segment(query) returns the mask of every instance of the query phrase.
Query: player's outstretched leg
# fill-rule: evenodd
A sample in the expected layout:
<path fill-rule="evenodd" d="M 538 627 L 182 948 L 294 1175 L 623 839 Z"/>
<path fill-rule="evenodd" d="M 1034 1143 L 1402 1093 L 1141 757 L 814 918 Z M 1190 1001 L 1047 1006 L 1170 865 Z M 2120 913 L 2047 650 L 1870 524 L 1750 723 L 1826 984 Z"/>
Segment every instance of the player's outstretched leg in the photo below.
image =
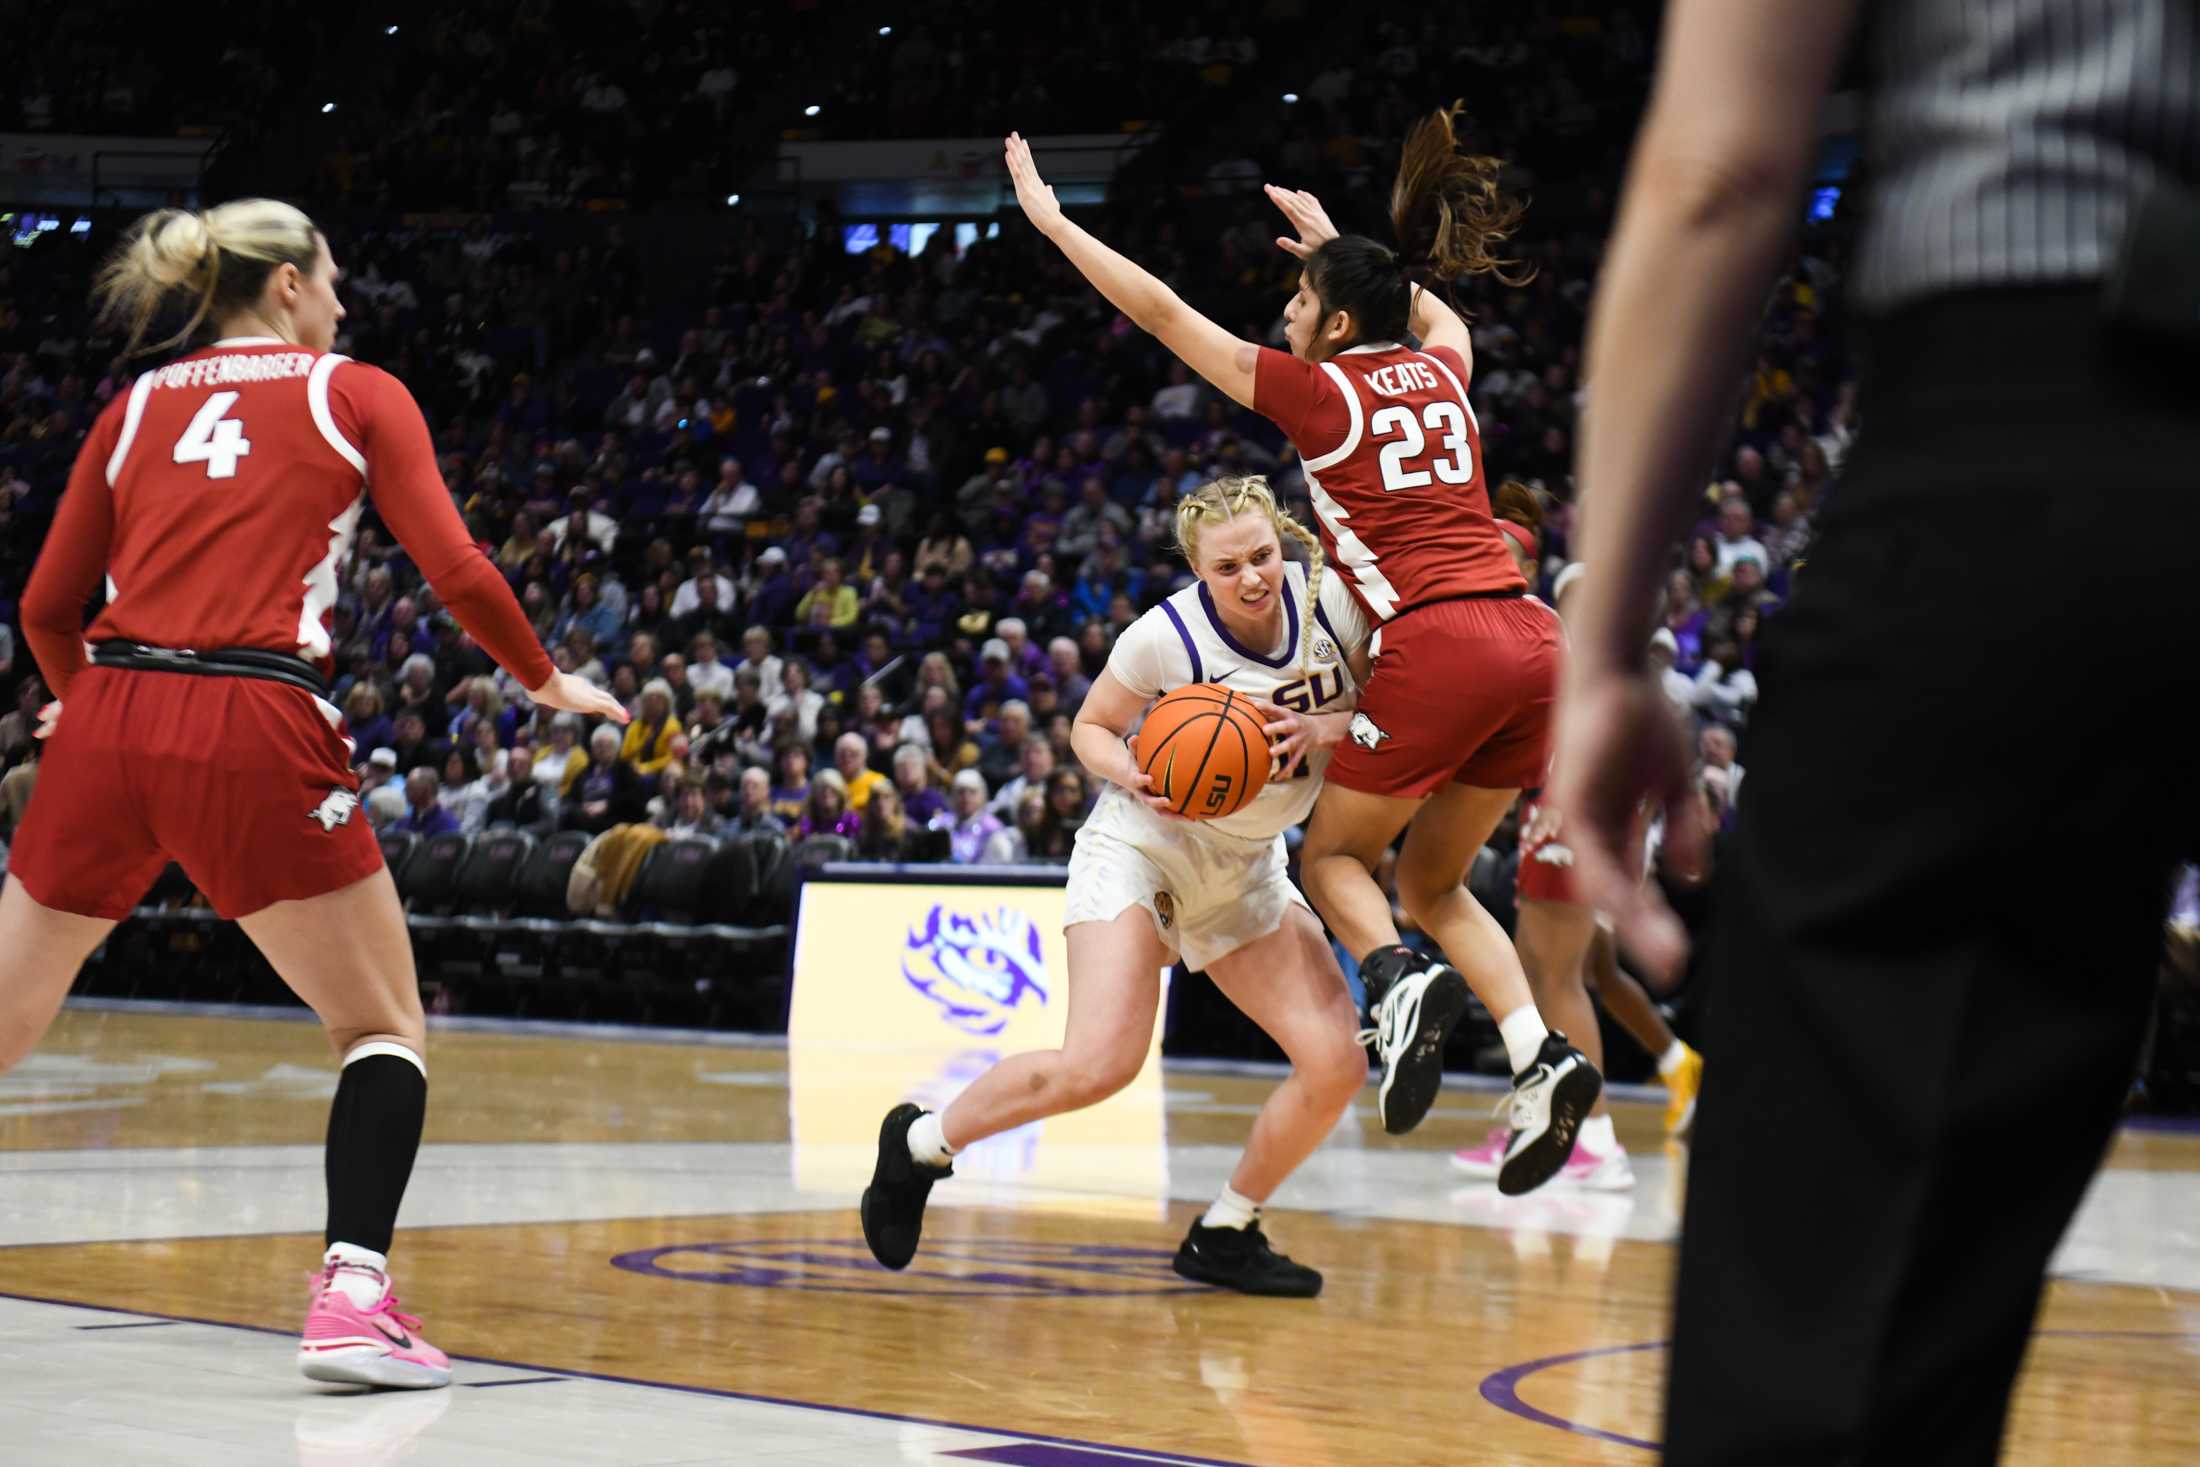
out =
<path fill-rule="evenodd" d="M 1398 1136 L 1412 1131 L 1428 1113 L 1441 1086 L 1444 1053 L 1451 1031 L 1467 1011 L 1471 991 L 1462 973 L 1440 958 L 1427 958 L 1402 945 L 1388 945 L 1366 955 L 1360 968 L 1367 995 L 1371 1027 L 1361 1032 L 1363 1041 L 1374 1043 L 1380 1067 L 1378 1107 L 1385 1132 Z"/>
<path fill-rule="evenodd" d="M 1291 1062 L 1291 1072 L 1260 1109 L 1242 1157 L 1223 1193 L 1191 1227 L 1172 1265 L 1180 1276 L 1254 1295 L 1305 1298 L 1321 1292 L 1322 1274 L 1273 1250 L 1261 1226 L 1260 1207 L 1330 1133 L 1367 1083 L 1366 1053 L 1356 1038 L 1354 1009 L 1340 970 L 1314 915 L 1286 893 L 1278 927 L 1206 964 L 1209 978 L 1242 1011 L 1274 1039 Z M 1255 892 L 1242 907 L 1279 899 L 1269 889 Z"/>
<path fill-rule="evenodd" d="M 930 1187 L 952 1175 L 952 1157 L 962 1148 L 1034 1121 L 1094 1105 L 1132 1083 L 1146 1060 L 1159 1007 L 1161 973 L 1175 956 L 1155 935 L 1154 920 L 1143 906 L 1131 905 L 1109 921 L 1078 921 L 1067 926 L 1070 1010 L 1062 1049 L 1018 1053 L 998 1063 L 937 1115 L 914 1105 L 897 1106 L 882 1121 L 878 1162 L 859 1209 L 866 1240 L 881 1265 L 904 1269 L 915 1255 Z M 1073 861 L 1070 877 L 1074 891 L 1081 868 Z"/>
<path fill-rule="evenodd" d="M 1657 1006 L 1641 984 L 1618 965 L 1616 944 L 1610 931 L 1600 926 L 1591 943 L 1588 961 L 1589 976 L 1612 1016 L 1656 1061 L 1658 1078 L 1668 1093 L 1664 1128 L 1669 1135 L 1685 1137 L 1692 1125 L 1703 1071 L 1703 1056 L 1676 1036 Z"/>
<path fill-rule="evenodd" d="M 858 1210 L 865 1239 L 878 1262 L 890 1269 L 904 1269 L 913 1258 L 920 1239 L 924 1209 L 934 1183 L 954 1175 L 942 1142 L 938 1142 L 939 1118 L 913 1104 L 902 1104 L 889 1111 L 881 1125 L 878 1155 L 871 1184 L 863 1192 Z M 934 1139 L 916 1143 L 941 1159 L 936 1163 L 917 1161 L 910 1132 L 923 1121 Z"/>
<path fill-rule="evenodd" d="M 410 941 L 394 885 L 384 868 L 359 881 L 316 898 L 275 903 L 240 919 L 240 925 L 286 982 L 318 1014 L 343 1062 L 325 1147 L 328 1208 L 324 1255 L 312 1289 L 298 1356 L 301 1373 L 319 1382 L 424 1390 L 450 1384 L 450 1359 L 420 1335 L 421 1320 L 399 1310 L 386 1259 L 421 1137 L 427 1095 L 425 1027 Z"/>

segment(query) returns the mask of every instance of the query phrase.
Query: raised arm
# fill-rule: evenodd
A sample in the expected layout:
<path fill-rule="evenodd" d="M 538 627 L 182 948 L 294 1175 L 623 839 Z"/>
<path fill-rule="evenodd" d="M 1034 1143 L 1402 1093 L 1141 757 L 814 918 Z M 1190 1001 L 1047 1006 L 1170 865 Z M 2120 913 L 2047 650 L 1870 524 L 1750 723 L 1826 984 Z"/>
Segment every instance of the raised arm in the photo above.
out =
<path fill-rule="evenodd" d="M 1297 236 L 1278 236 L 1277 246 L 1303 262 L 1339 233 L 1316 196 L 1306 190 L 1290 190 L 1271 184 L 1263 186 L 1266 194 L 1291 224 Z M 1446 347 L 1458 353 L 1471 375 L 1473 361 L 1470 331 L 1463 319 L 1446 302 L 1419 285 L 1414 285 L 1409 327 L 1425 347 Z"/>
<path fill-rule="evenodd" d="M 1005 161 L 1022 208 L 1033 226 L 1052 241 L 1103 296 L 1137 326 L 1156 337 L 1189 368 L 1240 405 L 1253 406 L 1258 346 L 1235 336 L 1184 303 L 1167 285 L 1069 220 L 1036 170 L 1028 143 L 1014 133 L 1005 142 Z"/>

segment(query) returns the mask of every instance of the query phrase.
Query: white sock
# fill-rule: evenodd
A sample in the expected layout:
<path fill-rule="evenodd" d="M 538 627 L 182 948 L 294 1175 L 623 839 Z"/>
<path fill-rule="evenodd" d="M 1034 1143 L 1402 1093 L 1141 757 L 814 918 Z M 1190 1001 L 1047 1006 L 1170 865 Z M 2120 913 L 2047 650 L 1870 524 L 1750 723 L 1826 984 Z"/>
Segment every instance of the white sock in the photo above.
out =
<path fill-rule="evenodd" d="M 1678 1071 L 1684 1062 L 1688 1053 L 1688 1047 L 1676 1037 L 1659 1057 L 1657 1063 L 1657 1071 L 1661 1078 L 1668 1078 Z"/>
<path fill-rule="evenodd" d="M 1512 1073 L 1517 1076 L 1533 1066 L 1549 1031 L 1533 1003 L 1522 1005 L 1499 1022 L 1500 1035 L 1506 1048 Z"/>
<path fill-rule="evenodd" d="M 387 1290 L 387 1259 L 385 1255 L 356 1245 L 338 1243 L 330 1246 L 324 1256 L 324 1267 L 335 1264 L 337 1271 L 333 1283 L 357 1308 L 366 1309 L 379 1302 Z"/>
<path fill-rule="evenodd" d="M 1260 1204 L 1236 1192 L 1226 1185 L 1219 1196 L 1202 1217 L 1200 1225 L 1210 1228 L 1242 1229 L 1256 1221 Z"/>
<path fill-rule="evenodd" d="M 1578 1134 L 1578 1143 L 1599 1156 L 1609 1155 L 1618 1149 L 1612 1117 L 1608 1113 L 1590 1117 L 1584 1121 Z"/>
<path fill-rule="evenodd" d="M 919 1164 L 935 1167 L 947 1167 L 956 1153 L 945 1141 L 940 1115 L 927 1111 L 913 1122 L 907 1134 L 910 1156 Z"/>

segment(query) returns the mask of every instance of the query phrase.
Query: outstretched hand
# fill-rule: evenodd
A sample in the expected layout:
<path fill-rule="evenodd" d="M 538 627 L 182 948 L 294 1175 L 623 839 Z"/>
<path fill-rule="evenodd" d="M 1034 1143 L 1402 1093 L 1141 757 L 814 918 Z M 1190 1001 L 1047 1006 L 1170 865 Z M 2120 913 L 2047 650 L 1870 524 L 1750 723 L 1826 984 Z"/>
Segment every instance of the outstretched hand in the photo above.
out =
<path fill-rule="evenodd" d="M 529 690 L 528 696 L 536 704 L 560 710 L 609 719 L 621 724 L 629 723 L 631 715 L 614 697 L 586 680 L 565 672 L 556 672 L 540 687 Z"/>
<path fill-rule="evenodd" d="M 1063 213 L 1052 188 L 1044 183 L 1037 170 L 1029 144 L 1016 133 L 1010 133 L 1004 144 L 1004 162 L 1014 186 L 1019 204 L 1030 221 L 1042 234 L 1048 233 L 1063 220 Z"/>
<path fill-rule="evenodd" d="M 1663 809 L 1666 823 L 1661 862 L 1685 878 L 1701 873 L 1709 851 L 1710 831 L 1702 802 L 1694 790 L 1688 745 L 1680 724 L 1654 678 L 1638 673 L 1579 676 L 1561 703 L 1549 803 L 1560 815 L 1584 902 L 1614 918 L 1619 937 L 1654 988 L 1666 992 L 1685 972 L 1689 946 L 1687 932 L 1654 883 L 1644 879 L 1640 816 L 1646 805 Z"/>
<path fill-rule="evenodd" d="M 1267 196 L 1283 213 L 1296 232 L 1298 237 L 1279 236 L 1276 241 L 1279 247 L 1302 261 L 1310 257 L 1320 246 L 1337 237 L 1339 233 L 1316 196 L 1305 190 L 1290 190 L 1268 183 L 1263 189 Z"/>

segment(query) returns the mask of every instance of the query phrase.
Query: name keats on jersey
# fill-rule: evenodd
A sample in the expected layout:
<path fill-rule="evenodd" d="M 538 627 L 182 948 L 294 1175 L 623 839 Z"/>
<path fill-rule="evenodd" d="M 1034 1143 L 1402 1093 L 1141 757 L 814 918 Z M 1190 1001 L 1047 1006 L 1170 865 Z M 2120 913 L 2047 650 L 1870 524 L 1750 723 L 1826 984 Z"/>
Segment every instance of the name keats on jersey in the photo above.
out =
<path fill-rule="evenodd" d="M 157 369 L 154 374 L 156 388 L 204 387 L 300 378 L 309 375 L 316 357 L 310 353 L 229 353 L 179 362 Z"/>
<path fill-rule="evenodd" d="M 1372 389 L 1382 395 L 1395 397 L 1417 392 L 1431 392 L 1440 390 L 1438 378 L 1430 367 L 1419 361 L 1408 360 L 1383 367 L 1367 373 L 1365 379 Z"/>

